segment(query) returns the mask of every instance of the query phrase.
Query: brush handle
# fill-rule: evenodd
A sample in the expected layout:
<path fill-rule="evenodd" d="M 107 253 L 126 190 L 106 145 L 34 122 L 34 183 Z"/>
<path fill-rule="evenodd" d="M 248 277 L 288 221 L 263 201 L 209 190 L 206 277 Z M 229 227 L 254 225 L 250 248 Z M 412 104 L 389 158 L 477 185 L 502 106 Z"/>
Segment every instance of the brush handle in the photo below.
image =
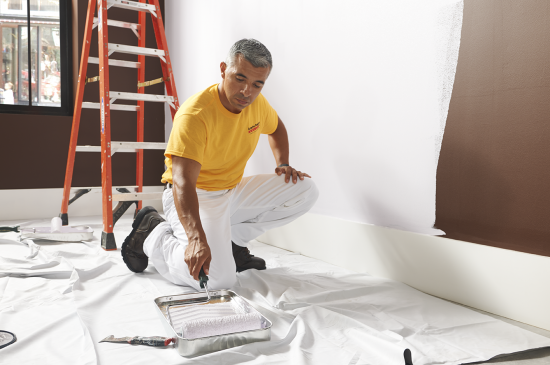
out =
<path fill-rule="evenodd" d="M 158 347 L 159 346 L 167 346 L 174 340 L 171 338 L 162 337 L 158 336 L 148 337 L 143 337 L 137 336 L 128 341 L 128 343 L 133 344 L 145 345 Z"/>
<path fill-rule="evenodd" d="M 204 289 L 205 288 L 205 284 L 207 284 L 208 280 L 209 280 L 207 275 L 205 273 L 203 268 L 201 266 L 200 274 L 199 272 L 199 277 L 200 287 Z"/>
<path fill-rule="evenodd" d="M 19 226 L 10 227 L 8 226 L 2 226 L 4 227 L 0 227 L 0 233 L 9 232 L 19 232 Z"/>

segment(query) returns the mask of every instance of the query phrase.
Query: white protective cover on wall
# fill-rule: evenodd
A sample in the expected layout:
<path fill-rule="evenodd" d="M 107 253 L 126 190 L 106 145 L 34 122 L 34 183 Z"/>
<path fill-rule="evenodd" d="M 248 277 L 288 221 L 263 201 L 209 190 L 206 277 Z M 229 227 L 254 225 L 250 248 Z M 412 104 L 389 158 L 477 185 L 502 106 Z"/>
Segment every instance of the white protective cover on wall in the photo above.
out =
<path fill-rule="evenodd" d="M 272 53 L 275 66 L 262 92 L 284 121 L 289 133 L 292 166 L 313 176 L 322 194 L 312 212 L 354 221 L 430 234 L 443 234 L 432 226 L 435 220 L 435 183 L 437 162 L 455 74 L 462 22 L 463 0 L 376 1 L 280 0 L 274 1 L 215 0 L 207 2 L 191 1 L 166 1 L 166 30 L 180 101 L 221 80 L 219 66 L 234 42 L 243 38 L 255 38 L 265 44 Z M 245 175 L 274 172 L 275 164 L 266 136 L 262 136 L 259 146 L 247 166 Z"/>

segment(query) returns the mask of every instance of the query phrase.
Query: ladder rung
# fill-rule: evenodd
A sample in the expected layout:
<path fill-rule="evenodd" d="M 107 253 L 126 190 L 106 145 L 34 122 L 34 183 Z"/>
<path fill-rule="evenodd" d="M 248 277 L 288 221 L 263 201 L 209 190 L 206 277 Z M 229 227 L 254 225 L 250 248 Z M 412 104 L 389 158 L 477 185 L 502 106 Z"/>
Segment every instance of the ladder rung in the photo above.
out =
<path fill-rule="evenodd" d="M 140 149 L 161 150 L 165 150 L 168 143 L 162 142 L 123 142 L 111 141 L 111 154 L 114 154 L 116 152 L 135 152 Z M 76 152 L 101 152 L 101 146 L 94 146 L 87 145 L 83 146 L 76 146 Z"/>
<path fill-rule="evenodd" d="M 158 200 L 162 199 L 163 192 L 148 192 L 146 193 L 131 193 L 113 194 L 112 196 L 112 200 L 115 201 L 124 201 L 147 200 Z"/>
<path fill-rule="evenodd" d="M 73 193 L 79 190 L 83 189 L 87 189 L 92 190 L 88 193 L 90 194 L 95 193 L 100 193 L 102 192 L 102 188 L 101 186 L 98 186 L 94 187 L 71 187 L 71 193 Z M 136 189 L 139 187 L 137 186 L 112 186 L 112 190 L 119 188 L 125 188 L 131 191 Z"/>
<path fill-rule="evenodd" d="M 119 150 L 120 149 L 135 149 L 139 150 L 140 149 L 161 150 L 165 150 L 167 146 L 167 142 L 134 142 L 136 141 L 129 142 L 111 141 L 111 150 L 115 149 Z"/>
<path fill-rule="evenodd" d="M 138 31 L 141 29 L 141 25 L 139 24 L 114 20 L 110 19 L 108 19 L 108 25 L 111 26 L 122 28 L 132 29 Z M 96 27 L 98 22 L 98 18 L 94 16 L 94 28 Z"/>
<path fill-rule="evenodd" d="M 151 48 L 132 46 L 119 44 L 109 43 L 108 45 L 109 55 L 115 52 L 131 54 L 140 55 L 153 56 L 157 56 L 164 59 L 165 54 L 164 50 L 162 50 Z"/>
<path fill-rule="evenodd" d="M 127 61 L 121 60 L 109 59 L 109 65 L 111 66 L 115 66 L 133 68 L 140 68 L 141 64 L 138 62 Z M 88 59 L 88 63 L 91 64 L 99 64 L 99 58 L 95 57 L 89 57 Z"/>
<path fill-rule="evenodd" d="M 110 107 L 111 110 L 132 111 L 138 111 L 140 106 L 134 105 L 112 104 L 111 104 Z M 82 104 L 82 108 L 91 109 L 100 109 L 100 103 L 87 102 L 83 102 Z"/>
<path fill-rule="evenodd" d="M 126 9 L 138 11 L 148 11 L 152 13 L 157 18 L 155 6 L 143 3 L 139 3 L 134 1 L 120 0 L 108 0 L 107 3 L 108 8 L 113 7 L 123 8 Z"/>
<path fill-rule="evenodd" d="M 166 102 L 173 103 L 174 100 L 172 96 L 160 95 L 142 94 L 138 93 L 116 92 L 111 91 L 109 95 L 111 99 L 131 100 L 138 101 Z M 116 104 L 111 103 L 111 109 Z"/>

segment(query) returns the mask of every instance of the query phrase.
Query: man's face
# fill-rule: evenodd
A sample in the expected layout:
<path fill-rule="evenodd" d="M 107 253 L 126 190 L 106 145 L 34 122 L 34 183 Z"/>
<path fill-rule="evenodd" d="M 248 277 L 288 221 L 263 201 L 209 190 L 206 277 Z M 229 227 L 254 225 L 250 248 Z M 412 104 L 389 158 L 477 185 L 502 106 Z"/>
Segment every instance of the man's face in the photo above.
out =
<path fill-rule="evenodd" d="M 269 74 L 269 67 L 264 68 L 260 67 L 256 68 L 241 55 L 237 55 L 233 65 L 228 68 L 224 61 L 220 65 L 221 73 L 223 80 L 220 86 L 222 92 L 220 96 L 223 105 L 230 111 L 237 114 L 254 101 L 261 91 Z"/>

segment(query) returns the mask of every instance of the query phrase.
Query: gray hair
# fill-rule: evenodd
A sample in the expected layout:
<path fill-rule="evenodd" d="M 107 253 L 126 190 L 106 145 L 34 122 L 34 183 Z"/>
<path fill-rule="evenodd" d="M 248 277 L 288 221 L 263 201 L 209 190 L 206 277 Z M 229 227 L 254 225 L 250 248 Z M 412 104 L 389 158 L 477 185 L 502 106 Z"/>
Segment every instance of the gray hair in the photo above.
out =
<path fill-rule="evenodd" d="M 241 39 L 232 46 L 227 56 L 225 63 L 230 67 L 233 65 L 237 55 L 241 55 L 255 67 L 269 67 L 271 72 L 273 65 L 271 54 L 267 48 L 260 42 L 254 39 Z"/>

